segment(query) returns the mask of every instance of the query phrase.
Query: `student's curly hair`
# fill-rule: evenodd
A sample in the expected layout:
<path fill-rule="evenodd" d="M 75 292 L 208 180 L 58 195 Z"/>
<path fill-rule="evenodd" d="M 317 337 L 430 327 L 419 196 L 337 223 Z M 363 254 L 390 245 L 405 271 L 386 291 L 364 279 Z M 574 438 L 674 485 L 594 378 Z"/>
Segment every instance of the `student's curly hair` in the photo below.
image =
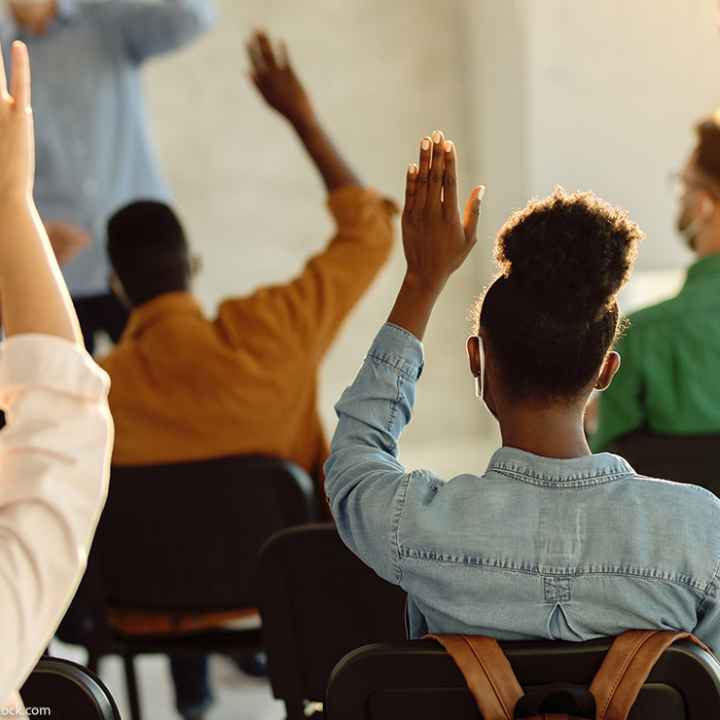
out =
<path fill-rule="evenodd" d="M 643 234 L 624 212 L 613 207 L 590 193 L 570 193 L 558 188 L 551 196 L 533 202 L 510 217 L 497 236 L 495 251 L 500 273 L 478 303 L 476 310 L 476 333 L 482 327 L 498 363 L 504 384 L 513 398 L 520 400 L 572 399 L 589 384 L 618 335 L 619 313 L 616 301 L 617 293 L 628 278 Z"/>

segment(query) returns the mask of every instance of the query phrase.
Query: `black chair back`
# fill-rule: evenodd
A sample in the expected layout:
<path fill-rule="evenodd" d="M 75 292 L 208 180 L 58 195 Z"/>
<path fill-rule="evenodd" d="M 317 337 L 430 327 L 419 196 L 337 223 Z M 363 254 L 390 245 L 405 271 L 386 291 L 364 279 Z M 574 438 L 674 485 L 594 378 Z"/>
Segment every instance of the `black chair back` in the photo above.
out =
<path fill-rule="evenodd" d="M 643 432 L 637 432 L 626 435 L 613 443 L 611 451 L 627 459 L 637 472 L 646 476 L 699 485 L 720 496 L 720 473 L 717 468 L 717 460 L 720 456 L 720 435 L 660 435 Z"/>
<path fill-rule="evenodd" d="M 461 673 L 452 659 L 439 644 L 433 641 L 407 641 L 403 643 L 368 646 L 349 653 L 334 669 L 328 687 L 325 706 L 325 720 L 396 720 L 401 717 L 416 720 L 479 720 L 481 715 Z M 720 716 L 720 664 L 716 658 L 689 642 L 680 642 L 668 649 L 654 668 L 629 716 L 629 720 L 701 720 Z M 599 668 L 610 645 L 609 639 L 580 643 L 517 642 L 501 644 L 520 683 L 526 691 L 561 682 L 588 687 Z"/>
<path fill-rule="evenodd" d="M 350 650 L 371 642 L 402 640 L 406 637 L 404 617 L 405 595 L 401 589 L 382 580 L 347 549 L 340 539 L 334 526 L 328 524 L 294 528 L 279 532 L 263 548 L 260 561 L 261 612 L 271 681 L 275 697 L 285 700 L 289 710 L 305 700 L 322 701 L 332 668 Z"/>
<path fill-rule="evenodd" d="M 119 607 L 198 612 L 230 609 L 257 604 L 254 580 L 260 548 L 276 531 L 311 519 L 314 498 L 312 481 L 306 473 L 291 463 L 269 457 L 247 456 L 149 467 L 113 467 L 111 475 L 110 492 L 96 541 L 101 560 L 101 571 L 108 604 Z"/>
<path fill-rule="evenodd" d="M 203 461 L 143 467 L 116 467 L 112 468 L 109 496 L 99 524 L 85 575 L 57 634 L 61 640 L 95 649 L 101 654 L 113 645 L 113 634 L 107 623 L 106 607 L 162 612 L 199 613 L 257 606 L 256 576 L 260 548 L 277 530 L 313 520 L 316 505 L 313 482 L 305 472 L 290 462 L 263 456 L 244 456 Z"/>
<path fill-rule="evenodd" d="M 120 720 L 120 715 L 114 699 L 107 688 L 99 678 L 80 665 L 66 660 L 51 658 L 42 658 L 19 692 L 30 717 L 69 718 L 76 720 Z"/>

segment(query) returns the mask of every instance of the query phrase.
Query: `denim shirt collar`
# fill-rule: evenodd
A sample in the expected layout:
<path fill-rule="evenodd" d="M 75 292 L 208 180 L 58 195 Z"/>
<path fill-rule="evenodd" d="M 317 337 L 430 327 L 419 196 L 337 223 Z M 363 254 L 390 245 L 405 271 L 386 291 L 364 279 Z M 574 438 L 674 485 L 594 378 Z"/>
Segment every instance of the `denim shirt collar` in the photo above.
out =
<path fill-rule="evenodd" d="M 494 471 L 534 485 L 549 487 L 578 488 L 587 487 L 607 483 L 624 476 L 636 474 L 628 462 L 619 456 L 609 453 L 602 453 L 567 459 L 547 458 L 518 449 L 509 447 L 502 447 L 492 455 L 488 468 L 488 472 Z"/>

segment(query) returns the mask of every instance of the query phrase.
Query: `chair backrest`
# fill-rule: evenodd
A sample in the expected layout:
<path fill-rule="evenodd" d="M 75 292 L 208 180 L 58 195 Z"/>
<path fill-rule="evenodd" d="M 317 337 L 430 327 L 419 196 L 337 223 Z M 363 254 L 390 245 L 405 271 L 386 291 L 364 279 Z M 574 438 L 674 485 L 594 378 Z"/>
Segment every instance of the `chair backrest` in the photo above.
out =
<path fill-rule="evenodd" d="M 116 467 L 112 469 L 109 496 L 99 524 L 85 575 L 57 634 L 64 641 L 98 649 L 112 645 L 112 633 L 107 621 L 105 607 L 170 612 L 209 612 L 257 605 L 257 563 L 261 546 L 279 529 L 313 520 L 316 506 L 313 482 L 304 471 L 292 463 L 266 456 L 244 456 L 203 461 L 143 467 Z"/>
<path fill-rule="evenodd" d="M 399 716 L 418 720 L 477 720 L 481 717 L 463 676 L 453 660 L 437 642 L 425 640 L 363 647 L 350 653 L 336 666 L 331 676 L 326 696 L 325 713 L 327 720 L 396 720 Z M 630 720 L 704 720 L 711 717 L 720 717 L 720 663 L 710 654 L 690 642 L 680 642 L 666 651 L 651 673 L 630 715 Z M 515 642 L 501 644 L 520 683 L 526 691 L 560 682 L 589 687 L 610 646 L 610 639 L 581 643 Z"/>
<path fill-rule="evenodd" d="M 406 638 L 404 617 L 405 595 L 401 589 L 382 580 L 346 548 L 333 525 L 325 524 L 288 529 L 275 535 L 262 550 L 260 564 L 261 609 L 265 645 L 268 655 L 269 673 L 275 697 L 292 702 L 307 700 L 322 701 L 332 668 L 351 649 L 373 642 L 400 640 Z"/>
<path fill-rule="evenodd" d="M 107 602 L 112 606 L 167 611 L 214 611 L 254 605 L 257 601 L 254 580 L 261 546 L 278 530 L 311 520 L 314 506 L 313 483 L 307 474 L 294 464 L 275 458 L 260 456 L 244 456 L 203 461 L 143 467 L 116 467 L 112 469 L 109 495 L 96 539 Z"/>
<path fill-rule="evenodd" d="M 717 470 L 717 460 L 720 456 L 720 435 L 659 435 L 642 432 L 637 432 L 626 435 L 613 443 L 611 451 L 627 459 L 637 472 L 647 476 L 700 485 L 720 496 L 720 474 Z"/>
<path fill-rule="evenodd" d="M 30 717 L 69 718 L 76 720 L 120 720 L 120 715 L 114 699 L 107 688 L 99 678 L 82 666 L 66 660 L 53 658 L 42 658 L 19 692 Z"/>

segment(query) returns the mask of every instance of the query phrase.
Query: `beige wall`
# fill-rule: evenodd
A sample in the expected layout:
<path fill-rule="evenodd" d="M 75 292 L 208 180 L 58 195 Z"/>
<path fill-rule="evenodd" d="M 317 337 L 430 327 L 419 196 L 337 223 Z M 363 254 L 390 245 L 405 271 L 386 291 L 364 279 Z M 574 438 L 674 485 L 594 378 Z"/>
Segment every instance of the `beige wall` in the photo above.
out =
<path fill-rule="evenodd" d="M 606 0 L 588 5 L 566 0 L 548 0 L 532 4 L 526 18 L 531 34 L 528 59 L 529 86 L 531 90 L 529 113 L 531 192 L 545 192 L 556 182 L 593 189 L 613 202 L 626 206 L 649 235 L 649 242 L 641 256 L 639 268 L 656 269 L 685 264 L 689 257 L 673 234 L 675 199 L 667 179 L 671 171 L 680 169 L 692 141 L 691 128 L 700 117 L 712 111 L 720 101 L 717 69 L 720 62 L 720 40 L 713 22 L 715 0 L 633 0 Z"/>
<path fill-rule="evenodd" d="M 715 24 L 716 4 L 715 0 L 509 0 L 501 2 L 467 2 L 468 27 L 475 40 L 480 91 L 474 100 L 483 147 L 477 158 L 480 172 L 487 170 L 490 190 L 499 183 L 501 192 L 492 193 L 494 214 L 500 219 L 531 195 L 546 195 L 558 183 L 569 189 L 593 190 L 612 202 L 624 206 L 649 235 L 638 262 L 640 272 L 682 268 L 692 259 L 674 233 L 675 197 L 668 182 L 669 173 L 680 168 L 693 141 L 692 125 L 720 104 L 717 69 L 720 64 L 720 40 Z M 668 293 L 674 288 L 677 279 L 666 273 Z"/>
<path fill-rule="evenodd" d="M 222 20 L 216 30 L 193 49 L 154 64 L 147 75 L 150 107 L 162 158 L 195 243 L 206 261 L 197 289 L 208 307 L 227 294 L 247 292 L 257 285 L 289 278 L 309 254 L 321 246 L 329 231 L 321 186 L 287 126 L 266 110 L 247 84 L 243 40 L 258 23 L 287 38 L 298 66 L 334 134 L 366 180 L 395 198 L 401 198 L 405 164 L 414 158 L 419 136 L 441 126 L 459 143 L 466 183 L 482 181 L 489 185 L 481 229 L 482 243 L 471 263 L 452 282 L 435 315 L 426 341 L 427 369 L 420 386 L 417 416 L 403 443 L 407 464 L 428 463 L 446 473 L 477 468 L 496 439 L 494 426 L 474 400 L 463 353 L 467 308 L 491 276 L 491 237 L 509 212 L 559 183 L 571 189 L 592 189 L 627 208 L 650 235 L 639 260 L 640 270 L 666 270 L 681 267 L 690 260 L 672 231 L 674 200 L 665 183 L 668 171 L 679 166 L 691 142 L 690 125 L 718 102 L 717 77 L 719 42 L 712 21 L 714 0 L 457 0 L 439 3 L 428 0 L 305 0 L 297 4 L 282 0 L 218 0 Z M 404 266 L 399 246 L 390 265 L 347 325 L 322 372 L 322 408 L 329 429 L 335 424 L 332 403 L 352 378 L 371 339 L 388 312 Z M 670 292 L 678 279 L 670 272 L 649 274 L 633 295 L 634 306 L 663 292 Z"/>

